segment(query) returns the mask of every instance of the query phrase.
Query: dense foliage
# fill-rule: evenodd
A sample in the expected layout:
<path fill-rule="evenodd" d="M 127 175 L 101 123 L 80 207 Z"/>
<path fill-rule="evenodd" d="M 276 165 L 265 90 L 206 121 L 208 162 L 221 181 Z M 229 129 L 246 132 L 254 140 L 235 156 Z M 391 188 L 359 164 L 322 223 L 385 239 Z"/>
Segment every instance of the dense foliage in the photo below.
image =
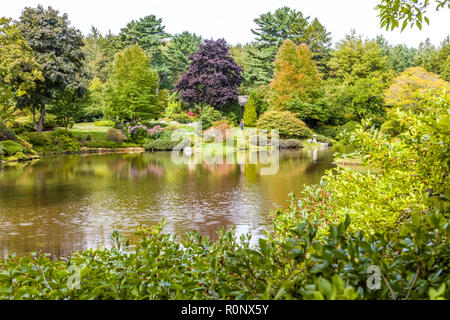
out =
<path fill-rule="evenodd" d="M 21 97 L 20 106 L 32 109 L 33 116 L 38 109 L 40 114 L 39 123 L 35 123 L 35 129 L 39 132 L 43 132 L 46 113 L 46 105 L 56 90 L 65 90 L 66 88 L 78 92 L 80 95 L 86 88 L 83 75 L 83 64 L 84 56 L 81 48 L 83 45 L 83 40 L 81 32 L 70 26 L 67 14 L 59 15 L 59 12 L 50 7 L 46 10 L 40 5 L 36 8 L 25 8 L 17 25 L 30 48 L 32 49 L 37 62 L 42 66 L 42 70 L 43 81 L 37 81 L 33 90 L 29 90 L 27 94 Z"/>
<path fill-rule="evenodd" d="M 308 138 L 312 137 L 312 133 L 305 123 L 297 118 L 291 113 L 288 111 L 268 111 L 262 115 L 259 119 L 257 123 L 257 127 L 262 130 L 266 130 L 269 134 L 271 130 L 279 130 L 279 136 L 282 138 L 292 138 L 301 139 Z"/>
<path fill-rule="evenodd" d="M 238 93 L 237 89 L 243 80 L 241 74 L 242 69 L 237 65 L 231 56 L 227 43 L 222 38 L 216 41 L 212 40 L 206 40 L 199 46 L 199 50 L 190 57 L 191 62 L 188 71 L 184 74 L 176 85 L 176 89 L 179 94 L 181 99 L 192 107 L 196 104 L 207 104 L 220 109 L 228 103 L 236 101 Z"/>
<path fill-rule="evenodd" d="M 319 72 L 315 63 L 312 59 L 313 55 L 307 46 L 304 44 L 297 46 L 290 40 L 286 40 L 280 48 L 277 54 L 275 62 L 275 74 L 271 83 L 272 95 L 271 105 L 272 109 L 281 111 L 286 110 L 296 114 L 302 120 L 313 117 L 317 113 L 314 109 L 306 113 L 304 106 L 314 104 L 319 96 L 319 90 L 321 86 L 321 79 Z"/>
<path fill-rule="evenodd" d="M 252 91 L 250 94 L 249 98 L 245 106 L 245 109 L 243 117 L 244 122 L 246 126 L 253 127 L 256 125 L 257 117 L 257 110 L 258 96 L 256 92 Z"/>
<path fill-rule="evenodd" d="M 107 112 L 112 119 L 126 120 L 149 119 L 157 119 L 162 113 L 157 103 L 157 97 L 156 93 L 158 80 L 158 74 L 149 67 L 150 59 L 139 46 L 131 46 L 118 53 L 115 58 L 111 75 L 106 87 L 105 97 Z"/>

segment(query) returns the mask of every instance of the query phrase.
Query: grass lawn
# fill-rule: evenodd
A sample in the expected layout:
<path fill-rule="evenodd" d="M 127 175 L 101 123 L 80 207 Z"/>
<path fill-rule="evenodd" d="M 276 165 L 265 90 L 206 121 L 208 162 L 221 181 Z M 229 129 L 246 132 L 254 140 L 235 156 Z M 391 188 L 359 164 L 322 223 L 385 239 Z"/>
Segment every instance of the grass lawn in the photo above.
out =
<path fill-rule="evenodd" d="M 90 136 L 92 140 L 101 140 L 105 139 L 108 130 L 112 128 L 113 127 L 94 126 L 96 125 L 92 122 L 93 123 L 80 123 L 74 124 L 73 128 L 69 128 L 69 131 L 83 138 Z"/>

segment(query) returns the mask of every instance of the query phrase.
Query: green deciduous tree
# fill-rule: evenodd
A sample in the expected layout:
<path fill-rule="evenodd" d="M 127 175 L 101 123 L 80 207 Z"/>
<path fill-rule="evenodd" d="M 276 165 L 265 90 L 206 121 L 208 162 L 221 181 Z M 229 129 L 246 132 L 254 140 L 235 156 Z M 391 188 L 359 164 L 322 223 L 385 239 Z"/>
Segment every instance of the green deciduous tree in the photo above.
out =
<path fill-rule="evenodd" d="M 393 83 L 386 92 L 386 103 L 390 106 L 397 107 L 406 110 L 410 109 L 416 111 L 421 110 L 422 103 L 424 102 L 424 94 L 429 93 L 438 95 L 448 84 L 436 74 L 428 72 L 423 67 L 414 67 L 405 70 L 396 77 Z"/>
<path fill-rule="evenodd" d="M 127 120 L 150 119 L 159 117 L 162 111 L 158 104 L 158 100 L 156 91 L 158 86 L 158 73 L 149 67 L 151 58 L 137 45 L 126 48 L 117 54 L 113 64 L 110 78 L 106 85 L 105 100 L 108 116 L 122 120 Z"/>
<path fill-rule="evenodd" d="M 333 53 L 329 63 L 331 71 L 331 78 L 339 80 L 340 83 L 351 84 L 356 80 L 360 78 L 365 78 L 375 76 L 381 79 L 386 80 L 392 76 L 387 61 L 387 57 L 383 53 L 382 47 L 375 40 L 363 40 L 361 36 L 357 36 L 353 31 L 337 44 L 337 48 Z"/>
<path fill-rule="evenodd" d="M 122 48 L 134 45 L 139 45 L 146 53 L 151 55 L 152 59 L 151 63 L 153 67 L 159 74 L 160 82 L 162 88 L 166 88 L 168 85 L 167 78 L 169 71 L 166 64 L 164 64 L 163 49 L 165 45 L 165 40 L 169 39 L 170 35 L 165 32 L 165 27 L 162 23 L 162 19 L 157 18 L 153 15 L 149 15 L 138 20 L 133 20 L 122 29 L 119 35 L 120 41 Z"/>
<path fill-rule="evenodd" d="M 54 90 L 52 100 L 48 107 L 48 112 L 54 114 L 59 122 L 66 130 L 73 125 L 75 121 L 81 119 L 84 114 L 84 110 L 83 109 L 86 104 L 87 96 L 71 88 L 68 87 L 62 90 Z"/>
<path fill-rule="evenodd" d="M 381 27 L 386 27 L 386 30 L 393 29 L 401 26 L 401 32 L 409 25 L 412 27 L 416 26 L 420 29 L 422 28 L 423 22 L 429 24 L 429 18 L 425 15 L 432 3 L 436 10 L 443 9 L 450 9 L 450 0 L 436 0 L 432 1 L 428 0 L 381 0 L 381 3 L 375 8 L 379 11 L 379 15 L 381 22 Z"/>
<path fill-rule="evenodd" d="M 105 113 L 105 106 L 104 99 L 105 85 L 99 78 L 95 78 L 90 81 L 88 89 L 88 96 L 84 110 L 84 116 L 91 120 L 101 118 Z"/>
<path fill-rule="evenodd" d="M 339 108 L 337 109 L 346 120 L 360 120 L 366 116 L 383 116 L 383 110 L 382 106 L 384 97 L 384 91 L 388 86 L 393 76 L 393 72 L 389 67 L 386 52 L 376 40 L 364 40 L 353 32 L 344 38 L 345 39 L 338 43 L 337 49 L 333 53 L 329 63 L 331 74 L 328 84 L 331 103 Z"/>
<path fill-rule="evenodd" d="M 42 72 L 44 80 L 37 82 L 34 90 L 21 99 L 20 105 L 23 106 L 31 107 L 33 115 L 35 129 L 39 132 L 43 131 L 46 113 L 46 106 L 51 100 L 55 91 L 69 89 L 81 92 L 85 89 L 83 69 L 83 64 L 84 56 L 81 48 L 83 45 L 83 39 L 81 33 L 70 25 L 67 14 L 59 15 L 58 11 L 51 8 L 45 9 L 40 5 L 36 8 L 25 8 L 22 13 L 17 25 L 28 44 L 32 48 L 37 61 L 42 67 Z M 39 110 L 39 123 L 36 123 L 36 111 Z"/>
<path fill-rule="evenodd" d="M 23 37 L 19 29 L 11 23 L 11 19 L 4 18 L 0 18 L 0 112 L 0 119 L 9 120 L 14 117 L 17 98 L 29 95 L 36 87 L 36 81 L 43 81 L 42 72 L 42 68 L 37 61 L 32 50 Z"/>

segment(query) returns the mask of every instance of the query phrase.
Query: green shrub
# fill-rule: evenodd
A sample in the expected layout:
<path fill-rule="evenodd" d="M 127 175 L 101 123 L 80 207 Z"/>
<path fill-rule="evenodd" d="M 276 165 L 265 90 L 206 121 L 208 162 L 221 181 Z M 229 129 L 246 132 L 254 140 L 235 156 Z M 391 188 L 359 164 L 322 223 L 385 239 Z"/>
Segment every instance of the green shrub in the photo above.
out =
<path fill-rule="evenodd" d="M 71 152 L 80 150 L 81 146 L 81 144 L 72 132 L 63 130 L 64 129 L 57 129 L 59 130 L 52 131 L 49 135 L 52 141 L 52 144 L 62 150 L 65 151 Z"/>
<path fill-rule="evenodd" d="M 144 148 L 148 151 L 168 151 L 172 150 L 176 147 L 182 142 L 183 142 L 183 139 L 181 138 L 175 141 L 172 141 L 171 134 L 171 132 L 163 132 L 163 134 L 157 139 L 147 139 L 144 144 Z M 190 142 L 186 142 L 181 145 L 181 149 L 185 147 L 190 146 Z"/>
<path fill-rule="evenodd" d="M 115 142 L 110 140 L 96 140 L 98 141 L 94 141 L 86 142 L 85 145 L 86 147 L 91 148 L 106 148 L 113 149 L 120 148 L 122 144 L 122 143 Z"/>
<path fill-rule="evenodd" d="M 321 135 L 335 139 L 338 134 L 339 128 L 338 126 L 326 125 L 322 123 L 319 123 L 312 129 L 316 132 Z"/>
<path fill-rule="evenodd" d="M 115 124 L 114 121 L 108 120 L 102 120 L 100 121 L 95 121 L 94 124 L 95 126 L 104 127 L 114 127 Z"/>
<path fill-rule="evenodd" d="M 222 118 L 222 114 L 217 110 L 209 106 L 203 108 L 202 112 L 198 117 L 202 124 L 202 129 L 205 130 L 209 129 L 212 126 L 213 122 L 220 121 Z"/>
<path fill-rule="evenodd" d="M 245 105 L 245 109 L 243 117 L 243 120 L 246 126 L 251 127 L 252 127 L 256 126 L 257 116 L 257 110 L 258 96 L 255 92 L 251 92 L 247 104 Z"/>
<path fill-rule="evenodd" d="M 184 114 L 173 114 L 170 116 L 170 120 L 175 121 L 179 123 L 184 124 L 190 123 L 192 122 L 192 118 L 188 116 L 189 115 L 182 113 Z"/>
<path fill-rule="evenodd" d="M 24 139 L 33 145 L 33 147 L 44 147 L 51 144 L 51 140 L 44 134 L 42 134 L 35 132 L 28 132 L 21 135 Z"/>
<path fill-rule="evenodd" d="M 381 133 L 382 133 L 389 136 L 394 137 L 400 134 L 406 130 L 406 129 L 399 121 L 395 120 L 387 120 L 387 121 L 383 123 L 380 129 Z"/>
<path fill-rule="evenodd" d="M 3 148 L 3 154 L 6 156 L 13 156 L 19 153 L 25 153 L 27 150 L 22 146 L 18 143 L 14 141 L 10 140 L 6 140 L 1 142 L 0 143 Z"/>
<path fill-rule="evenodd" d="M 48 256 L 36 253 L 20 258 L 12 256 L 0 260 L 0 299 L 88 300 L 92 299 L 153 300 L 171 299 L 176 300 L 230 300 L 315 299 L 340 300 L 373 299 L 388 300 L 450 299 L 450 290 L 446 289 L 450 282 L 449 225 L 449 220 L 438 214 L 434 214 L 404 224 L 400 232 L 381 232 L 371 236 L 363 232 L 349 233 L 350 218 L 337 225 L 330 225 L 325 237 L 317 235 L 317 225 L 308 221 L 298 224 L 286 233 L 286 239 L 260 239 L 256 248 L 251 245 L 249 235 L 237 238 L 235 230 L 228 232 L 219 231 L 218 240 L 213 242 L 198 232 L 191 233 L 180 239 L 162 232 L 163 225 L 146 228 L 141 227 L 136 230 L 137 244 L 131 248 L 116 231 L 112 234 L 116 244 L 110 249 L 104 248 L 92 249 L 76 253 L 67 259 L 52 259 Z M 369 267 L 377 266 L 383 275 L 379 291 L 368 288 Z M 71 288 L 67 285 L 73 275 L 73 265 L 81 270 L 80 287 Z"/>
<path fill-rule="evenodd" d="M 350 144 L 350 137 L 351 135 L 356 129 L 361 128 L 361 124 L 355 121 L 352 121 L 348 122 L 344 125 L 338 130 L 338 134 L 335 138 L 344 144 Z"/>
<path fill-rule="evenodd" d="M 267 130 L 269 134 L 271 132 L 269 131 L 278 129 L 280 137 L 289 139 L 290 138 L 298 139 L 311 138 L 312 136 L 312 131 L 308 128 L 304 122 L 298 119 L 291 113 L 287 111 L 268 111 L 261 116 L 257 123 L 258 129 Z"/>
<path fill-rule="evenodd" d="M 16 140 L 17 138 L 16 133 L 12 129 L 7 126 L 5 122 L 3 122 L 0 118 L 0 141 L 9 140 Z"/>
<path fill-rule="evenodd" d="M 120 130 L 114 129 L 110 129 L 107 131 L 106 140 L 107 140 L 120 144 L 128 139 L 126 135 Z"/>
<path fill-rule="evenodd" d="M 295 139 L 285 139 L 287 140 L 280 139 L 279 144 L 279 148 L 282 149 L 296 149 L 303 148 L 303 144 L 301 140 Z"/>

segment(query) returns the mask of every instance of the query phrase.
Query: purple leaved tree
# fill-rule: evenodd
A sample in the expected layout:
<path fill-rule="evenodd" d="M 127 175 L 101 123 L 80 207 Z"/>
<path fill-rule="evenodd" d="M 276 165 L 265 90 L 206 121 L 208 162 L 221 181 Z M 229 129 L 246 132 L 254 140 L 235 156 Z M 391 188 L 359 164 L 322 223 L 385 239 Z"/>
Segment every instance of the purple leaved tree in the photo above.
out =
<path fill-rule="evenodd" d="M 196 104 L 208 104 L 217 109 L 221 109 L 226 104 L 237 100 L 238 88 L 243 80 L 241 74 L 242 68 L 238 66 L 232 57 L 226 42 L 223 38 L 216 41 L 212 40 L 206 40 L 199 45 L 199 50 L 190 57 L 191 62 L 188 70 L 181 78 L 175 87 L 178 92 L 182 101 L 192 106 Z"/>

